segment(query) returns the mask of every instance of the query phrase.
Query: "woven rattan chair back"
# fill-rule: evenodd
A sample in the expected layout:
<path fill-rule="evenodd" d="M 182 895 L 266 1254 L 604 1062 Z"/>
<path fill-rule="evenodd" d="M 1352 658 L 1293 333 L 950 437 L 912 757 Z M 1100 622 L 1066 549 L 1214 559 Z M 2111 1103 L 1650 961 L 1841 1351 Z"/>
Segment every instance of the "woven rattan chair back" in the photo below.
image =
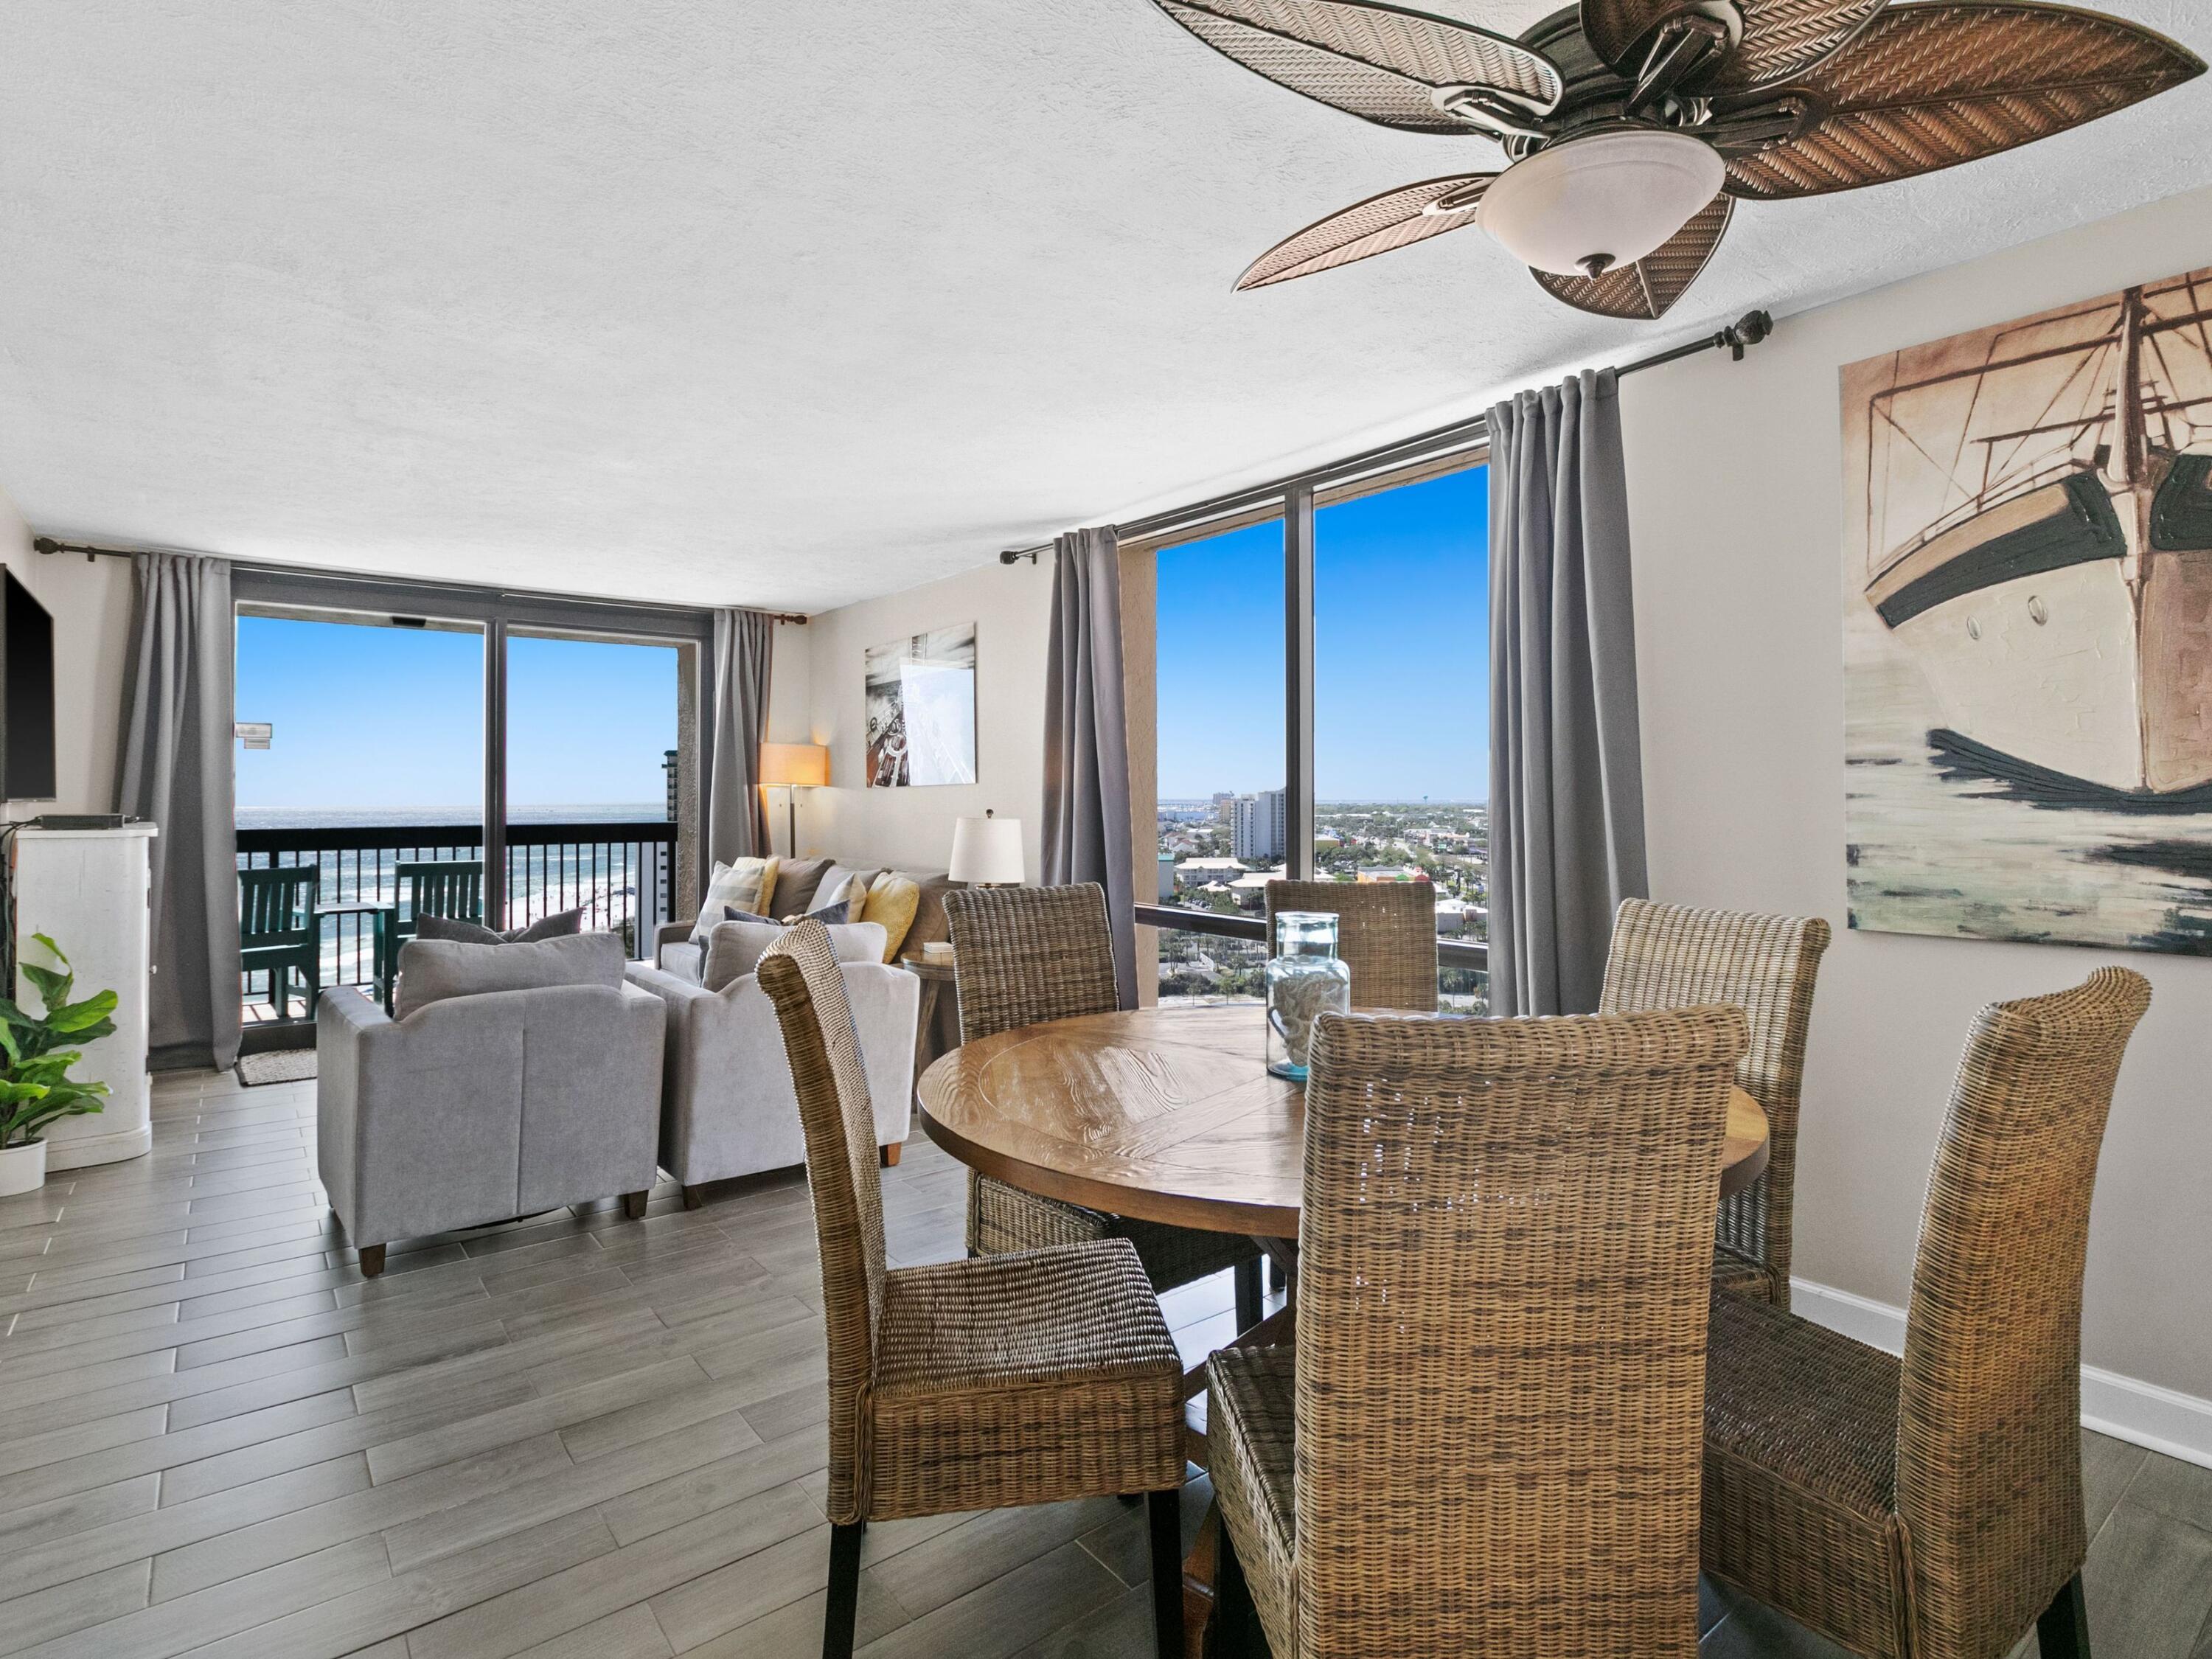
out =
<path fill-rule="evenodd" d="M 1438 975 L 1434 888 L 1428 881 L 1355 883 L 1278 880 L 1266 884 L 1268 950 L 1273 951 L 1275 915 L 1283 911 L 1334 912 L 1340 919 L 1338 954 L 1351 969 L 1351 1001 L 1359 1008 L 1433 1013 L 1438 1006 Z"/>
<path fill-rule="evenodd" d="M 1712 1007 L 1620 1016 L 1497 1021 L 1326 1015 L 1315 1038 L 1308 1094 L 1296 1385 L 1297 1626 L 1304 1659 L 1431 1656 L 1692 1656 L 1696 1647 L 1699 1489 L 1709 1280 L 1728 1096 L 1747 1038 L 1738 1009 Z"/>
<path fill-rule="evenodd" d="M 1832 934 L 1826 920 L 1691 908 L 1630 898 L 1620 906 L 1612 937 L 1599 1012 L 1625 1012 L 1719 1003 L 1741 1006 L 1747 1017 L 1749 1042 L 1737 1081 L 1765 1110 L 1769 1126 L 1769 1162 L 1760 1178 L 1721 1204 L 1717 1224 L 1719 1243 L 1767 1270 L 1775 1303 L 1789 1307 L 1793 1233 L 1794 1176 L 1806 1040 L 1818 967 Z"/>
<path fill-rule="evenodd" d="M 1009 1029 L 1115 1010 L 1119 1004 L 1103 890 L 1095 883 L 1050 887 L 970 888 L 947 892 L 944 902 L 956 955 L 956 982 L 963 1042 L 972 1042 Z"/>
<path fill-rule="evenodd" d="M 1936 1655 L 2002 1654 L 2081 1565 L 2086 1551 L 2080 1458 L 2080 1314 L 2092 1190 L 2101 1140 L 2123 1051 L 2150 1000 L 2148 982 L 2130 970 L 2105 967 L 2073 990 L 1988 1006 L 1976 1018 L 1957 1077 L 1925 1200 L 1902 1363 L 1897 1471 L 1897 1505 L 1909 1538 L 1917 1651 Z"/>
<path fill-rule="evenodd" d="M 822 1264 L 830 1389 L 830 1512 L 834 1517 L 857 1514 L 866 1499 L 861 1401 L 872 1380 L 875 1327 L 881 1310 L 887 1265 L 873 1114 L 850 1009 L 827 929 L 809 921 L 787 930 L 761 957 L 757 976 L 775 1006 L 799 1109 Z"/>

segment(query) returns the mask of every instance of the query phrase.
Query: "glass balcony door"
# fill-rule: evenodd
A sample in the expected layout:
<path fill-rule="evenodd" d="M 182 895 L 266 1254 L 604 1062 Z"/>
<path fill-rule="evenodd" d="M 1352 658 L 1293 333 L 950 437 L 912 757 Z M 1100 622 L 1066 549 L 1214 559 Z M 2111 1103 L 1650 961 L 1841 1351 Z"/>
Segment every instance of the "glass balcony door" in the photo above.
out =
<path fill-rule="evenodd" d="M 673 914 L 679 801 L 680 651 L 675 644 L 507 626 L 501 632 L 505 659 L 503 770 L 504 915 L 508 927 L 521 927 L 567 910 L 580 910 L 582 927 L 620 931 L 635 956 L 650 955 L 652 928 Z"/>
<path fill-rule="evenodd" d="M 320 986 L 371 986 L 376 979 L 376 909 L 397 902 L 397 866 L 408 860 L 482 858 L 483 836 L 485 625 L 466 619 L 361 614 L 251 605 L 240 606 L 236 634 L 235 715 L 242 733 L 234 772 L 240 870 L 313 869 Z M 249 971 L 243 1001 L 252 1024 L 304 1018 L 304 981 L 296 972 Z"/>

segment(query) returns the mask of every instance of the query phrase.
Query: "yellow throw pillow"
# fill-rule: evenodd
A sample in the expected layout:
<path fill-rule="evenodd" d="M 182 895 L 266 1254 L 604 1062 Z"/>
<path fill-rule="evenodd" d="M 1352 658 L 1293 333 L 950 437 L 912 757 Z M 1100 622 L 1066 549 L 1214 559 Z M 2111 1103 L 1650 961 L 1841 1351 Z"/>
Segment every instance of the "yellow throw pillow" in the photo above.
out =
<path fill-rule="evenodd" d="M 878 923 L 884 928 L 887 941 L 883 960 L 887 963 L 896 961 L 900 948 L 916 916 L 921 894 L 920 884 L 910 877 L 895 872 L 884 872 L 868 888 L 861 908 L 854 913 L 854 920 Z"/>

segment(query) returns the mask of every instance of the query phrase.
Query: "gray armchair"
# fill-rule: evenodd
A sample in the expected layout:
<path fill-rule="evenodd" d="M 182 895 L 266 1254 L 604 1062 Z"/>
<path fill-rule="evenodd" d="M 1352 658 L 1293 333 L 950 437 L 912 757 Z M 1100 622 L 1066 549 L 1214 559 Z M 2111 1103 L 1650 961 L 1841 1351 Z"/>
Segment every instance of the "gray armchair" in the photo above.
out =
<path fill-rule="evenodd" d="M 570 984 L 447 997 L 395 1019 L 352 987 L 324 992 L 318 1012 L 318 1140 L 320 1177 L 369 1278 L 382 1272 L 387 1242 L 492 1223 L 618 1193 L 636 1218 L 655 1179 L 665 1013 L 660 999 L 629 985 Z"/>

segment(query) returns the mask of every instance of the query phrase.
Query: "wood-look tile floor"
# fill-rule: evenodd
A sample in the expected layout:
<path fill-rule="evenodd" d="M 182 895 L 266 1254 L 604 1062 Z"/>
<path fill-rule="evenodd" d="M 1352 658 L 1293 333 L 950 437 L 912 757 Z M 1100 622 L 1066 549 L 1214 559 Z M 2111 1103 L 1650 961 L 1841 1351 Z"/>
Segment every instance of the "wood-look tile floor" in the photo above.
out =
<path fill-rule="evenodd" d="M 44 1191 L 0 1202 L 0 1653 L 52 1659 L 635 1659 L 674 1654 L 763 1659 L 817 1653 L 824 1571 L 823 1336 L 811 1212 L 796 1172 L 727 1185 L 694 1213 L 665 1187 L 639 1223 L 610 1206 L 394 1248 L 383 1278 L 363 1281 L 314 1178 L 313 1083 L 241 1090 L 228 1074 L 160 1079 L 153 1153 L 128 1164 L 58 1174 Z M 867 1537 L 860 1620 L 868 1656 L 1101 1659 L 1150 1653 L 1142 1510 L 1109 1501 L 878 1526 Z M 2089 1594 L 2099 1650 L 2110 1659 L 2212 1659 L 2212 1473 L 2092 1437 Z M 964 1172 L 918 1137 L 884 1184 L 890 1249 L 902 1263 L 948 1258 L 961 1249 Z M 1788 1621 L 1713 1592 L 1705 1598 L 1711 1656 L 1833 1654 Z M 1233 1334 L 1226 1279 L 1171 1294 L 1169 1317 L 1192 1355 Z M 1194 1527 L 1208 1495 L 1202 1477 L 1188 1490 L 1185 1522 Z"/>

